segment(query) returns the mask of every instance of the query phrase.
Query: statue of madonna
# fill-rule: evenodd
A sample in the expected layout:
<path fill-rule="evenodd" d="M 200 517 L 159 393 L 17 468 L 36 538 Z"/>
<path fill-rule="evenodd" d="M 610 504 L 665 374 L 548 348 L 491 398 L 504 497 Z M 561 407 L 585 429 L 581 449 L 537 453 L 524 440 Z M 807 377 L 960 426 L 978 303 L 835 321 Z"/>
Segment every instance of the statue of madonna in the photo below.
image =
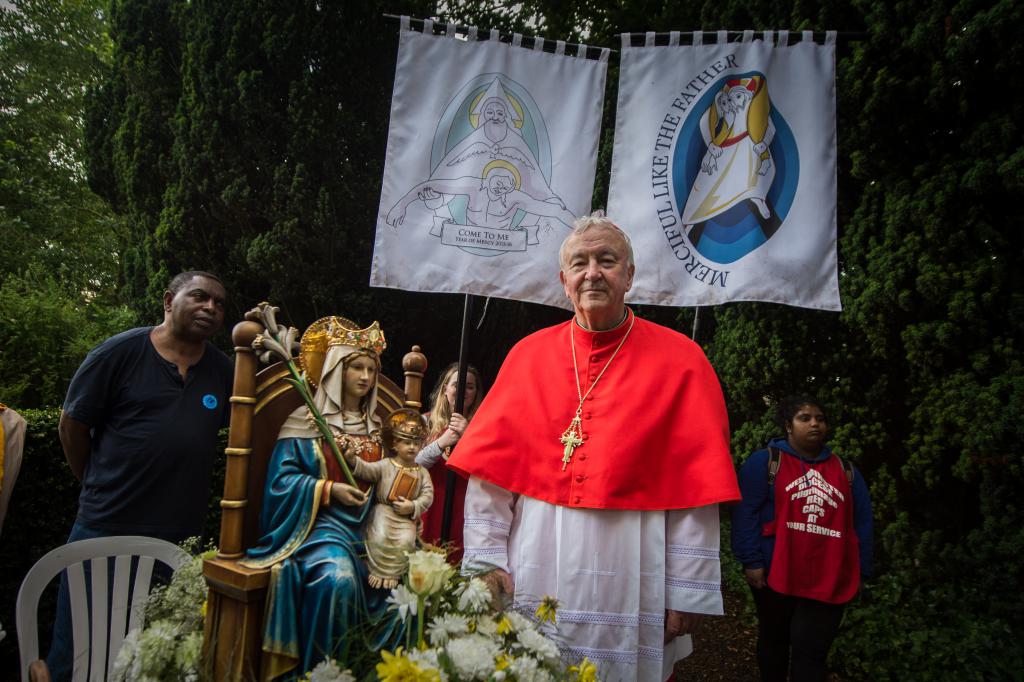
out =
<path fill-rule="evenodd" d="M 369 588 L 364 560 L 364 527 L 372 506 L 367 490 L 348 485 L 336 456 L 322 439 L 305 404 L 290 415 L 282 426 L 268 468 L 260 525 L 261 538 L 242 563 L 251 568 L 271 567 L 263 642 L 265 679 L 299 677 L 327 657 L 343 659 L 349 649 L 375 651 L 396 646 L 404 632 L 402 622 L 386 610 L 388 591 Z M 314 403 L 333 431 L 340 450 L 352 452 L 369 463 L 381 459 L 380 421 L 375 417 L 379 355 L 387 345 L 377 322 L 364 330 L 342 318 L 326 318 L 313 324 L 302 337 L 303 361 L 309 379 L 314 380 L 306 350 L 318 348 L 324 363 L 314 395 Z"/>

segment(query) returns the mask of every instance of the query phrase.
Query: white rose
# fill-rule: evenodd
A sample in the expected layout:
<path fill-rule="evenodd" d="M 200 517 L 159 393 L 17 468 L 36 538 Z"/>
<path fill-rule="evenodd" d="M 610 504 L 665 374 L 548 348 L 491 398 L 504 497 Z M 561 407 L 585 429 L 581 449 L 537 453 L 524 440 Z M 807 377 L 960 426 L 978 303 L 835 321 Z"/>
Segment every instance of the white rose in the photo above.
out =
<path fill-rule="evenodd" d="M 428 596 L 441 591 L 455 571 L 447 562 L 444 554 L 423 550 L 410 553 L 407 553 L 409 560 L 409 581 L 410 589 L 419 596 Z"/>

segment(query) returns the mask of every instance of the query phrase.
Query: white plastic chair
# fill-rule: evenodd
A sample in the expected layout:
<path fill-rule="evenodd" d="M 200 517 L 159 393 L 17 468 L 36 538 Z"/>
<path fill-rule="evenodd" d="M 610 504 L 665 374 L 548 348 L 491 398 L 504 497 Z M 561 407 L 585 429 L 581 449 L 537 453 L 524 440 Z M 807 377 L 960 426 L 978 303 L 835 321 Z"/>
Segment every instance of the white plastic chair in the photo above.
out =
<path fill-rule="evenodd" d="M 27 573 L 19 591 L 16 607 L 16 626 L 19 643 L 22 682 L 29 682 L 29 666 L 39 658 L 37 613 L 40 596 L 47 585 L 63 570 L 67 570 L 73 634 L 73 678 L 74 682 L 89 680 L 99 681 L 107 679 L 107 671 L 111 670 L 127 633 L 143 627 L 145 602 L 150 590 L 154 560 L 159 560 L 175 571 L 190 559 L 180 547 L 164 540 L 139 536 L 115 536 L 77 541 L 57 548 L 44 555 Z M 91 572 L 91 599 L 87 599 L 84 565 L 88 561 Z M 112 595 L 108 596 L 108 558 L 114 558 Z M 132 558 L 138 559 L 132 586 Z"/>

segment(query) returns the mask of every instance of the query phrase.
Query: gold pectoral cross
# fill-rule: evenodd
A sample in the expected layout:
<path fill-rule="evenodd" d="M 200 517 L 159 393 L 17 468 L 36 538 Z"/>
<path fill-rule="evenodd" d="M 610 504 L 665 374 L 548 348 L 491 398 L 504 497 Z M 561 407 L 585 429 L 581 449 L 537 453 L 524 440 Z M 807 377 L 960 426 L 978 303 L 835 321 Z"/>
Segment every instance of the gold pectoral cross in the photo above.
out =
<path fill-rule="evenodd" d="M 569 426 L 562 435 L 559 440 L 564 446 L 562 461 L 563 465 L 562 470 L 564 471 L 569 463 L 574 452 L 575 448 L 583 444 L 581 422 L 579 412 L 574 417 Z"/>

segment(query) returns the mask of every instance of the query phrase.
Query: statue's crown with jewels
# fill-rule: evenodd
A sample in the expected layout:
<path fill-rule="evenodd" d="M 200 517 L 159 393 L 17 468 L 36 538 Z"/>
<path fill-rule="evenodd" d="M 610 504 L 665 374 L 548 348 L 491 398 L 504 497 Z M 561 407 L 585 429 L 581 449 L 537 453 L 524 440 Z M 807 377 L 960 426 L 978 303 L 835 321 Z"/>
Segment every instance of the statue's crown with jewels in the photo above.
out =
<path fill-rule="evenodd" d="M 300 340 L 301 351 L 300 360 L 307 377 L 314 386 L 318 384 L 327 350 L 333 346 L 350 346 L 358 349 L 371 351 L 378 356 L 386 349 L 387 345 L 384 333 L 376 320 L 370 326 L 363 328 L 346 318 L 338 316 L 328 316 L 320 319 L 311 324 L 303 334 Z"/>

